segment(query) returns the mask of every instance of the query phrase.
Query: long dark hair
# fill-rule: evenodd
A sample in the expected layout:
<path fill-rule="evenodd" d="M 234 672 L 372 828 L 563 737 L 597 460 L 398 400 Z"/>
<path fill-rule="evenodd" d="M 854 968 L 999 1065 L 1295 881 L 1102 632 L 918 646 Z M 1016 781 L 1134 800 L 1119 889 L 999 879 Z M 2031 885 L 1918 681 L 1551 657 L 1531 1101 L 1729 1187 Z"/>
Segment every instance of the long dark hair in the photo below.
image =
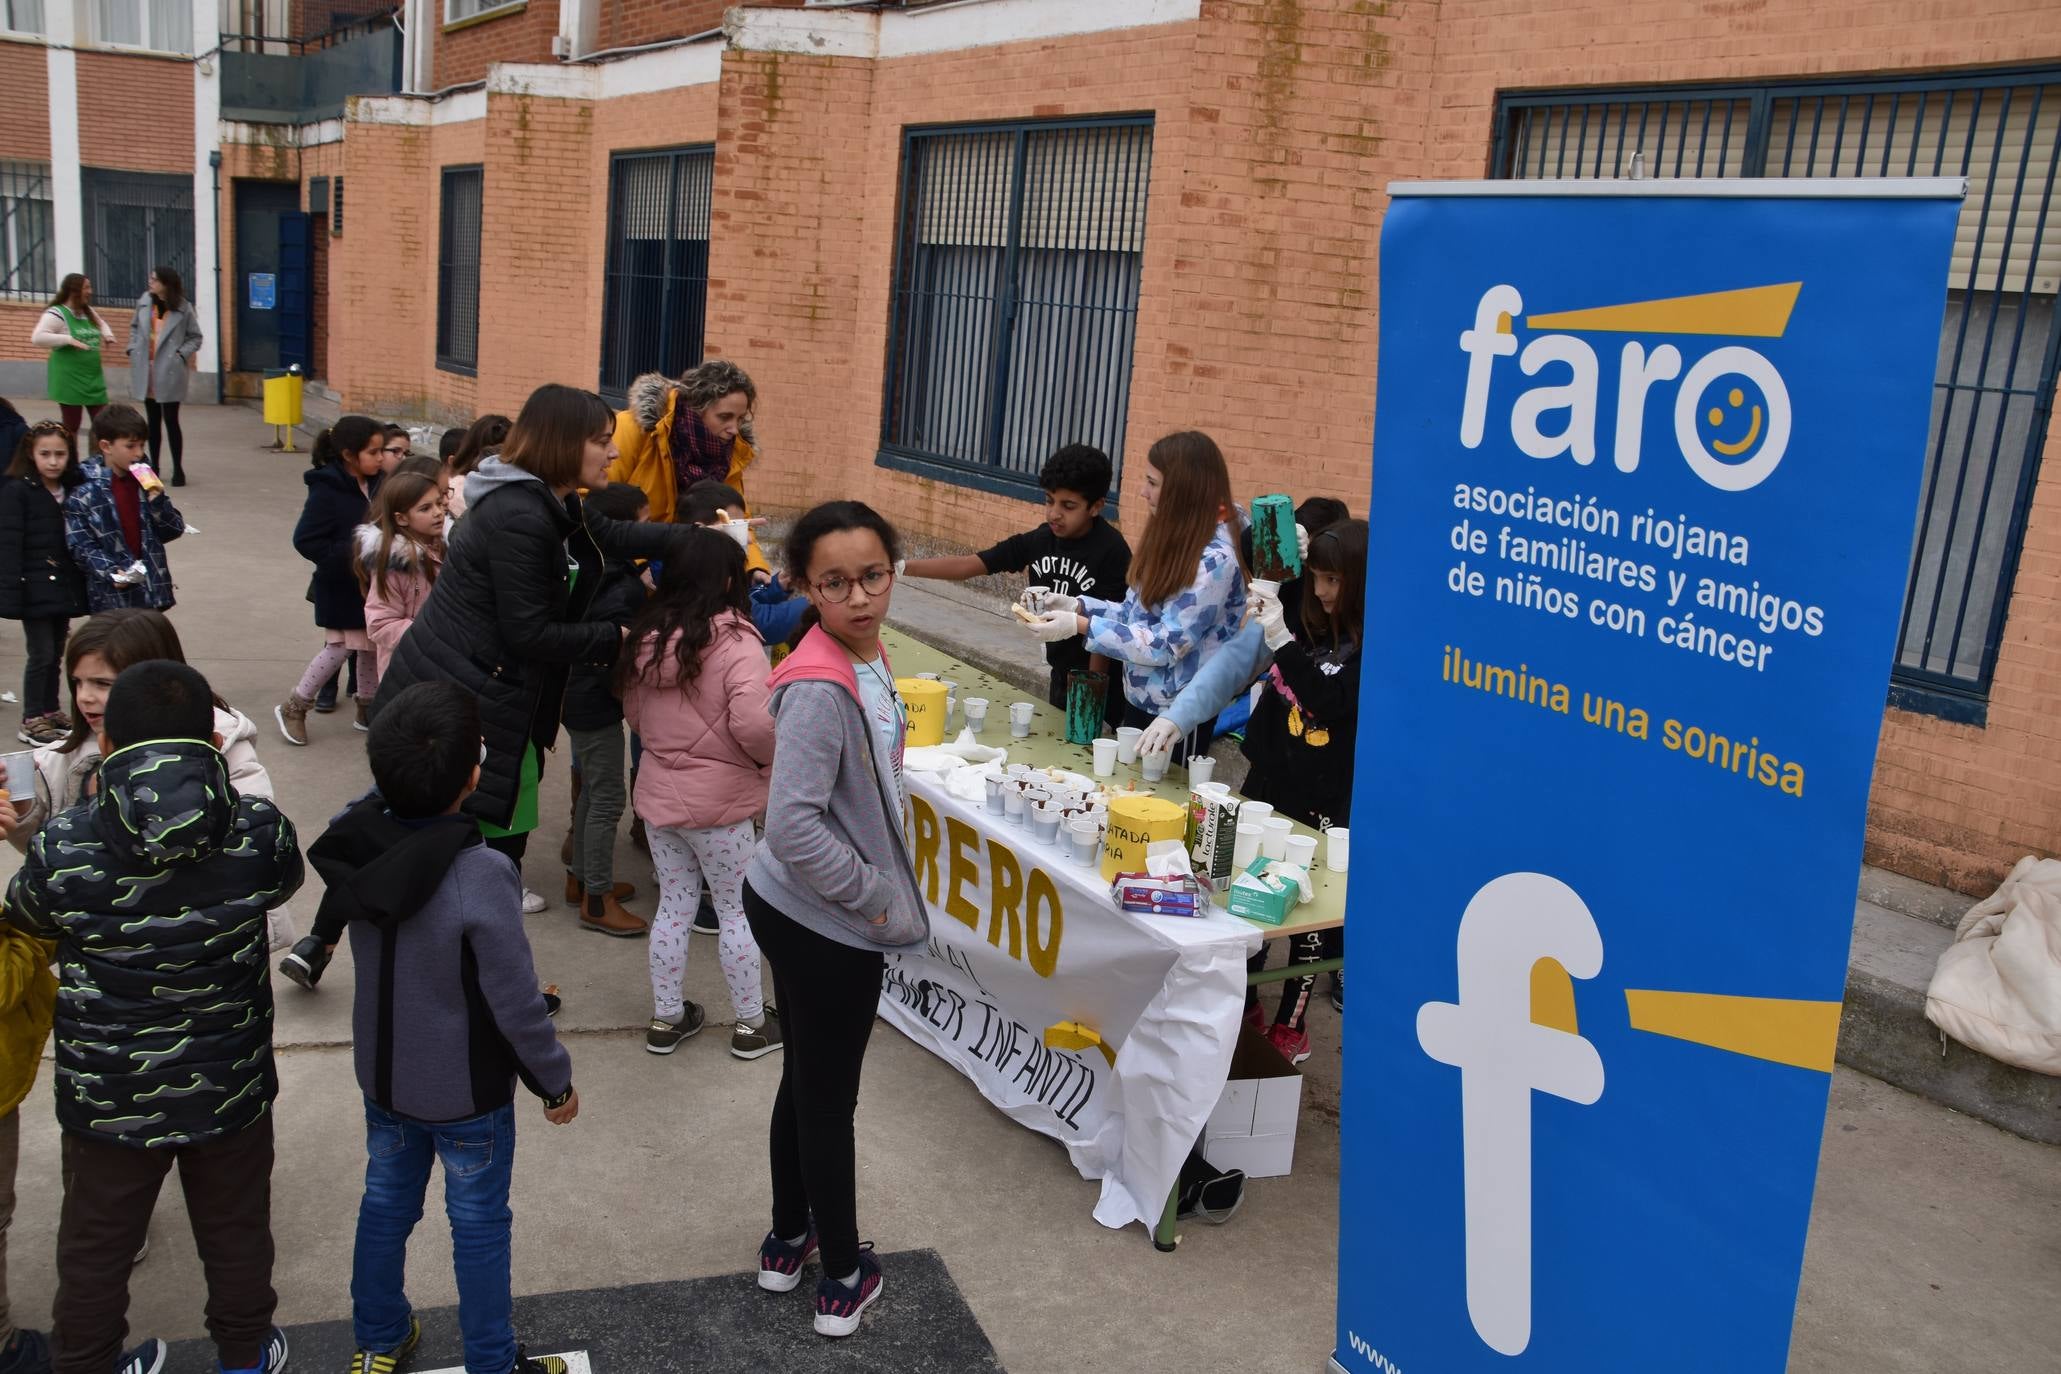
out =
<path fill-rule="evenodd" d="M 1338 576 L 1341 581 L 1335 614 L 1327 614 L 1306 581 L 1302 599 L 1302 621 L 1313 646 L 1339 648 L 1362 639 L 1364 598 L 1370 532 L 1366 520 L 1344 519 L 1330 525 L 1312 537 L 1305 568 Z"/>
<path fill-rule="evenodd" d="M 164 294 L 159 300 L 159 314 L 177 311 L 184 303 L 185 297 L 182 277 L 175 269 L 167 265 L 160 265 L 152 268 L 152 274 L 156 276 L 165 289 Z"/>
<path fill-rule="evenodd" d="M 496 413 L 479 416 L 465 432 L 448 465 L 455 479 L 470 473 L 484 457 L 498 450 L 506 440 L 512 427 L 509 417 Z"/>
<path fill-rule="evenodd" d="M 73 301 L 81 295 L 83 286 L 88 279 L 85 273 L 74 272 L 67 274 L 62 278 L 49 308 L 69 307 Z M 80 308 L 91 309 L 81 301 Z"/>
<path fill-rule="evenodd" d="M 65 648 L 65 678 L 72 691 L 72 730 L 58 746 L 59 752 L 73 753 L 94 736 L 77 706 L 76 668 L 82 657 L 99 655 L 116 675 L 135 663 L 154 660 L 186 661 L 180 639 L 171 621 L 159 611 L 145 608 L 114 608 L 93 615 L 71 634 Z M 230 709 L 218 693 L 213 698 L 217 708 Z"/>
<path fill-rule="evenodd" d="M 42 480 L 34 462 L 34 446 L 39 439 L 54 435 L 63 438 L 67 454 L 67 464 L 60 478 L 61 484 L 67 491 L 83 482 L 83 473 L 78 459 L 75 436 L 61 422 L 45 420 L 30 425 L 20 441 L 5 475 L 27 479 L 40 485 Z"/>
<path fill-rule="evenodd" d="M 598 434 L 612 433 L 615 413 L 593 392 L 561 384 L 544 384 L 531 393 L 519 413 L 500 456 L 504 462 L 527 471 L 551 487 L 577 486 L 583 464 L 584 445 Z"/>
<path fill-rule="evenodd" d="M 312 447 L 311 466 L 317 468 L 329 463 L 341 463 L 346 456 L 360 454 L 376 440 L 383 440 L 385 427 L 379 422 L 365 415 L 349 414 L 341 417 L 318 435 Z"/>
<path fill-rule="evenodd" d="M 616 671 L 616 690 L 619 696 L 640 680 L 657 682 L 665 645 L 672 639 L 682 687 L 697 680 L 703 654 L 715 637 L 714 621 L 727 610 L 749 618 L 750 588 L 743 548 L 726 534 L 704 527 L 680 526 L 666 554 L 663 576 L 654 596 L 630 625 Z"/>
<path fill-rule="evenodd" d="M 1172 433 L 1152 444 L 1147 460 L 1163 477 L 1157 507 L 1148 521 L 1131 562 L 1128 580 L 1143 607 L 1156 607 L 1189 587 L 1196 579 L 1202 556 L 1231 502 L 1231 486 L 1226 464 L 1218 445 L 1208 436 L 1195 430 Z"/>

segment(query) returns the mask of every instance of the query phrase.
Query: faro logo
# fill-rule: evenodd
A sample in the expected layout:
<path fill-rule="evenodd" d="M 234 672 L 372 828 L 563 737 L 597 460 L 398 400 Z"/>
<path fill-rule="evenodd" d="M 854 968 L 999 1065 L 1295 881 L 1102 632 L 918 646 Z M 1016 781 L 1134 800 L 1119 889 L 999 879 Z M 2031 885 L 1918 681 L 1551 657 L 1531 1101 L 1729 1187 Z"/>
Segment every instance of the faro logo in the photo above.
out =
<path fill-rule="evenodd" d="M 1492 397 L 1507 405 L 1510 435 L 1522 453 L 1545 460 L 1567 454 L 1584 466 L 1596 461 L 1602 361 L 1578 333 L 1781 338 L 1803 283 L 1790 283 L 1524 317 L 1522 294 L 1511 285 L 1494 285 L 1479 298 L 1473 327 L 1459 334 L 1459 349 L 1469 357 L 1460 442 L 1471 450 L 1483 441 Z M 1652 347 L 1634 338 L 1619 350 L 1612 456 L 1616 469 L 1629 474 L 1638 468 L 1649 405 L 1666 403 L 1671 383 L 1672 433 L 1681 455 L 1698 478 L 1721 491 L 1746 491 L 1766 481 L 1783 459 L 1792 429 L 1791 398 L 1780 373 L 1765 355 L 1737 344 L 1715 347 L 1684 368 L 1684 353 L 1672 342 Z M 1497 359 L 1514 356 L 1524 378 L 1548 377 L 1530 384 L 1498 375 Z M 1520 348 L 1515 323 L 1522 318 L 1525 331 L 1540 331 Z"/>

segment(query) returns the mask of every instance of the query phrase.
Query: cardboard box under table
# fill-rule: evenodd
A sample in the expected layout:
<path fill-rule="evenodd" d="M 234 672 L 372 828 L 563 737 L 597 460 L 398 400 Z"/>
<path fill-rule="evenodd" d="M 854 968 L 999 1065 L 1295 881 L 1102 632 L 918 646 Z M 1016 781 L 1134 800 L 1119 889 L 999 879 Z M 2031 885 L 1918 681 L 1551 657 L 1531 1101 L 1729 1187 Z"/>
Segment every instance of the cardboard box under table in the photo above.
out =
<path fill-rule="evenodd" d="M 1242 1169 L 1249 1178 L 1281 1177 L 1291 1173 L 1303 1075 L 1263 1036 L 1241 1025 L 1225 1088 L 1204 1129 L 1203 1153 L 1217 1169 Z"/>
<path fill-rule="evenodd" d="M 1112 901 L 1098 868 L 1074 865 L 1064 847 L 1040 844 L 1029 830 L 951 794 L 938 775 L 911 772 L 910 832 L 933 934 L 926 947 L 889 954 L 880 1010 L 886 1019 L 971 1079 L 989 1101 L 1021 1124 L 1061 1141 L 1082 1176 L 1102 1182 L 1095 1218 L 1112 1227 L 1144 1221 L 1162 1249 L 1172 1249 L 1178 1167 L 1216 1113 L 1230 1075 L 1247 982 L 1276 982 L 1286 969 L 1248 976 L 1244 960 L 1261 942 L 1343 924 L 1346 876 L 1317 869 L 1312 902 L 1293 907 L 1279 927 L 1262 927 L 1208 904 L 1197 917 L 1126 914 Z M 958 685 L 958 700 L 982 696 L 992 701 L 981 743 L 1008 749 L 1011 762 L 1093 775 L 1091 748 L 1065 743 L 1063 713 L 1028 694 L 891 629 L 882 638 L 896 675 L 933 672 Z M 1112 780 L 1185 805 L 1186 769 L 1173 769 L 1160 785 L 1144 784 L 1135 765 L 1120 765 Z M 1018 699 L 1036 703 L 1030 738 L 1010 737 L 1007 706 Z M 965 721 L 955 712 L 945 738 L 956 738 Z"/>

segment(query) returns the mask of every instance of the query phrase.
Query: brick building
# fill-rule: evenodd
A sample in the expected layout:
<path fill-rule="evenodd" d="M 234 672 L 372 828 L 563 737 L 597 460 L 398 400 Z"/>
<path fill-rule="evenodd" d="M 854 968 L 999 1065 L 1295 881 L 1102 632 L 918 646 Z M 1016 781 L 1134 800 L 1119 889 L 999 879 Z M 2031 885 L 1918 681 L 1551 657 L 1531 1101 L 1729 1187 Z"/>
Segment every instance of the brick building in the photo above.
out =
<path fill-rule="evenodd" d="M 722 355 L 745 364 L 761 387 L 756 503 L 792 508 L 833 493 L 868 498 L 916 535 L 973 547 L 1029 523 L 1037 462 L 1056 442 L 1090 438 L 1118 456 L 1131 509 L 1143 451 L 1160 432 L 1201 426 L 1223 443 L 1241 497 L 1276 489 L 1366 501 L 1378 314 L 1376 249 L 1388 182 L 1405 178 L 1620 175 L 1637 152 L 1650 176 L 1965 173 L 1972 190 L 1951 280 L 1925 500 L 1870 816 L 1870 859 L 1912 875 L 1975 891 L 2022 854 L 2061 846 L 2061 477 L 2040 463 L 2053 438 L 2061 220 L 2052 201 L 2061 137 L 2061 37 L 2050 0 L 1855 0 L 1851 3 L 1531 0 L 770 0 L 725 11 L 721 0 L 402 0 L 388 26 L 296 52 L 362 76 L 301 83 L 301 104 L 222 105 L 219 222 L 229 281 L 247 281 L 236 238 L 272 195 L 314 214 L 309 364 L 351 407 L 451 421 L 516 406 L 538 382 L 572 380 L 615 394 L 636 373 Z M 36 141 L 34 79 L 0 41 L 0 140 Z M 272 322 L 234 308 L 221 331 L 232 368 L 262 357 L 237 332 Z M 296 0 L 280 22 L 305 38 L 347 6 Z M 211 97 L 194 81 L 197 124 Z"/>

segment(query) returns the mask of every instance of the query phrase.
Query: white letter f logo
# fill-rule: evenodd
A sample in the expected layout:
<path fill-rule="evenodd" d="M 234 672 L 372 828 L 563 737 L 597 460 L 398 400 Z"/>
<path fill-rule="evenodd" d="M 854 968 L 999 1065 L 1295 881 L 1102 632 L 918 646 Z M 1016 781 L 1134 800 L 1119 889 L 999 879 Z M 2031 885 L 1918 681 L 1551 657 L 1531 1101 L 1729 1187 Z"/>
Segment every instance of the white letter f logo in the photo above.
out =
<path fill-rule="evenodd" d="M 1468 1310 L 1482 1341 L 1506 1356 L 1522 1354 L 1531 1337 L 1532 1243 L 1532 1122 L 1530 1096 L 1533 1089 L 1586 1105 L 1598 1101 L 1604 1086 L 1603 1066 L 1592 1044 L 1578 1034 L 1533 1022 L 1532 971 L 1540 959 L 1555 958 L 1572 977 L 1591 978 L 1599 972 L 1603 954 L 1600 934 L 1588 908 L 1569 886 L 1542 873 L 1513 873 L 1488 882 L 1470 901 L 1459 924 L 1457 955 L 1458 1003 L 1427 1002 L 1417 1013 L 1419 1042 L 1429 1057 L 1462 1070 L 1465 1233 Z"/>

